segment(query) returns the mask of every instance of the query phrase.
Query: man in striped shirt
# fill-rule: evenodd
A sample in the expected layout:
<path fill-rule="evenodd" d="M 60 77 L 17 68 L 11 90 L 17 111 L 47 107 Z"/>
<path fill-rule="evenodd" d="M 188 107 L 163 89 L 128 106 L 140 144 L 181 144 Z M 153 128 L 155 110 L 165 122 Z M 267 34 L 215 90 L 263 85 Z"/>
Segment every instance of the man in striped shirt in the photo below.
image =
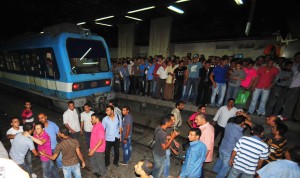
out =
<path fill-rule="evenodd" d="M 253 136 L 249 137 L 245 136 L 239 139 L 239 140 L 236 144 L 231 156 L 229 163 L 230 166 L 234 166 L 230 170 L 228 178 L 234 178 L 239 176 L 240 174 L 244 178 L 250 177 L 252 178 L 256 174 L 256 170 L 260 169 L 264 160 L 268 159 L 268 148 L 267 144 L 262 141 L 261 138 L 263 135 L 264 129 L 261 125 L 256 125 L 253 129 Z"/>

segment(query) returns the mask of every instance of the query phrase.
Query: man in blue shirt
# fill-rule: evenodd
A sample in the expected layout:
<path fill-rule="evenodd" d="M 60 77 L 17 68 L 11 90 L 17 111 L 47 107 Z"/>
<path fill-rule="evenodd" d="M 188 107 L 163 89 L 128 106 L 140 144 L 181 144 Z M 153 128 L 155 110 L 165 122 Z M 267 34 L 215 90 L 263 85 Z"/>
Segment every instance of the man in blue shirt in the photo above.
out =
<path fill-rule="evenodd" d="M 202 143 L 199 139 L 201 135 L 201 133 L 200 129 L 196 128 L 192 128 L 189 133 L 188 137 L 190 142 L 190 145 L 186 153 L 186 155 L 182 169 L 180 174 L 177 178 L 198 178 L 201 176 L 202 166 L 206 158 L 206 153 L 207 149 L 204 143 Z"/>
<path fill-rule="evenodd" d="M 105 138 L 106 142 L 105 155 L 105 166 L 108 167 L 110 163 L 110 152 L 112 147 L 114 147 L 114 159 L 113 164 L 118 167 L 119 166 L 118 161 L 119 163 L 119 145 L 121 137 L 122 129 L 122 120 L 119 116 L 114 114 L 114 107 L 109 105 L 109 106 L 106 107 L 106 112 L 107 116 L 104 118 L 103 119 L 102 124 L 105 130 Z"/>
<path fill-rule="evenodd" d="M 245 122 L 245 117 L 243 116 L 238 116 L 234 118 L 234 123 L 228 123 L 225 128 L 224 138 L 223 139 L 221 145 L 219 149 L 219 158 L 216 162 L 213 168 L 213 171 L 218 173 L 216 177 L 217 178 L 224 178 L 229 170 L 230 169 L 229 162 L 232 150 L 234 149 L 236 143 L 243 135 L 243 126 Z"/>

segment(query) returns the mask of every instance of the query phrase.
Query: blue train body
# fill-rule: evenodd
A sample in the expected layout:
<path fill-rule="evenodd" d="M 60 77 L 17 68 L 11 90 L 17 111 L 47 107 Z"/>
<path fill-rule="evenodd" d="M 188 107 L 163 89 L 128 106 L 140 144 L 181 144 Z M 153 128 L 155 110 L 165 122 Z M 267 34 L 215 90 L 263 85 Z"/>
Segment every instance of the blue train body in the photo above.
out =
<path fill-rule="evenodd" d="M 0 83 L 8 85 L 53 99 L 54 103 L 65 102 L 72 99 L 78 107 L 82 106 L 87 101 L 87 97 L 93 96 L 95 100 L 112 98 L 111 91 L 111 81 L 112 77 L 111 64 L 108 47 L 104 39 L 100 36 L 91 34 L 83 30 L 76 32 L 57 32 L 53 33 L 49 32 L 21 37 L 2 42 L 0 46 Z"/>

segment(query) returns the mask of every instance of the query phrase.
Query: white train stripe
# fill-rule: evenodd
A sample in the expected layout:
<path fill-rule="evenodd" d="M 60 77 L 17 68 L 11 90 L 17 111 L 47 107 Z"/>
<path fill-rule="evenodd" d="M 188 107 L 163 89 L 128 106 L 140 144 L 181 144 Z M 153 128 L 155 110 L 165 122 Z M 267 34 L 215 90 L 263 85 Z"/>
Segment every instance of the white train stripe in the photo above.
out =
<path fill-rule="evenodd" d="M 20 83 L 30 84 L 34 86 L 41 87 L 48 89 L 60 91 L 65 92 L 72 92 L 72 84 L 74 83 L 69 83 L 51 80 L 39 78 L 37 77 L 23 75 L 5 72 L 2 71 L 0 75 L 2 79 L 3 78 L 8 79 L 13 81 L 22 82 Z"/>

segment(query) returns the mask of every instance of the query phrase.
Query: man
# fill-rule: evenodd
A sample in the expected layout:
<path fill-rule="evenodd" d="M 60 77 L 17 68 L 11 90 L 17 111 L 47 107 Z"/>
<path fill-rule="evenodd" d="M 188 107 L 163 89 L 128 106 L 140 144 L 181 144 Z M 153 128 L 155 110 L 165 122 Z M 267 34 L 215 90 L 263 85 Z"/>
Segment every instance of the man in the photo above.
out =
<path fill-rule="evenodd" d="M 87 145 L 88 149 L 90 149 L 90 140 L 92 127 L 91 116 L 91 115 L 95 112 L 91 111 L 91 107 L 90 104 L 86 103 L 84 105 L 84 112 L 82 112 L 80 116 L 81 120 L 81 126 L 80 131 L 82 135 L 83 131 L 84 128 L 84 132 Z"/>
<path fill-rule="evenodd" d="M 122 130 L 122 139 L 123 157 L 123 162 L 119 164 L 124 165 L 128 165 L 129 159 L 130 161 L 132 148 L 131 146 L 132 132 L 133 119 L 131 113 L 128 112 L 130 112 L 130 108 L 127 106 L 126 106 L 122 108 L 123 119 Z"/>
<path fill-rule="evenodd" d="M 183 100 L 187 102 L 188 101 L 195 102 L 196 100 L 198 90 L 199 78 L 199 71 L 202 66 L 202 64 L 203 63 L 199 62 L 199 54 L 194 54 L 193 57 L 193 63 L 187 65 L 187 71 L 186 75 L 188 76 L 187 80 L 185 93 L 183 97 L 184 97 Z M 191 90 L 191 94 L 189 97 L 190 88 Z"/>
<path fill-rule="evenodd" d="M 23 126 L 20 126 L 20 122 L 18 118 L 16 117 L 12 117 L 11 120 L 11 125 L 12 127 L 7 131 L 6 136 L 7 134 L 7 139 L 9 139 L 11 143 L 12 146 L 14 139 L 14 138 L 17 133 L 19 133 L 23 132 Z"/>
<path fill-rule="evenodd" d="M 40 122 L 44 124 L 44 129 L 46 132 L 50 137 L 51 142 L 51 146 L 52 154 L 54 153 L 55 149 L 56 146 L 58 142 L 57 141 L 58 136 L 59 128 L 54 122 L 50 121 L 44 113 L 40 113 L 39 115 L 38 113 L 38 118 Z M 62 154 L 58 154 L 60 155 L 56 158 L 56 162 L 58 169 L 62 169 Z"/>
<path fill-rule="evenodd" d="M 71 134 L 70 136 L 75 139 L 79 140 L 80 135 L 80 131 L 79 118 L 77 111 L 75 108 L 75 105 L 73 101 L 69 101 L 68 104 L 68 109 L 64 112 L 63 117 L 63 122 L 65 125 L 69 130 Z"/>
<path fill-rule="evenodd" d="M 110 106 L 110 105 L 106 107 L 106 112 L 107 116 L 103 119 L 102 123 L 105 130 L 105 138 L 106 142 L 105 155 L 105 166 L 108 167 L 110 163 L 110 152 L 112 147 L 114 147 L 114 159 L 113 163 L 117 168 L 119 165 L 119 145 L 121 137 L 122 129 L 122 120 L 119 116 L 114 114 L 114 110 L 113 106 Z"/>
<path fill-rule="evenodd" d="M 118 108 L 118 102 L 116 101 L 110 101 L 108 105 L 113 107 L 114 109 L 114 115 L 118 115 L 119 118 L 122 118 L 122 112 L 120 108 Z"/>
<path fill-rule="evenodd" d="M 105 137 L 105 133 L 104 128 L 100 120 L 101 120 L 100 115 L 95 113 L 94 112 L 91 116 L 91 121 L 93 125 L 93 127 L 91 133 L 90 147 L 90 151 L 88 155 L 90 158 L 91 163 L 93 170 L 94 175 L 98 176 L 96 177 L 105 176 L 107 171 L 105 165 L 103 157 L 103 155 L 105 151 L 106 144 Z"/>
<path fill-rule="evenodd" d="M 69 129 L 65 126 L 61 126 L 59 129 L 59 137 L 63 140 L 59 143 L 58 143 L 52 156 L 47 154 L 44 152 L 39 152 L 41 155 L 46 157 L 52 160 L 55 160 L 58 156 L 61 151 L 62 155 L 63 171 L 64 177 L 68 178 L 72 176 L 72 172 L 75 178 L 81 178 L 80 164 L 79 163 L 78 158 L 80 159 L 82 164 L 82 168 L 86 167 L 85 166 L 85 162 L 83 158 L 82 154 L 80 150 L 80 146 L 78 140 L 76 139 L 71 138 L 70 135 Z"/>
<path fill-rule="evenodd" d="M 228 64 L 228 58 L 227 56 L 223 56 L 221 59 L 221 61 L 220 65 L 215 67 L 210 75 L 210 79 L 213 85 L 211 99 L 211 105 L 214 106 L 220 107 L 222 105 L 226 90 L 226 80 L 227 68 L 229 67 L 225 66 Z M 218 94 L 218 101 L 216 105 L 215 100 L 215 99 L 217 92 Z"/>
<path fill-rule="evenodd" d="M 165 117 L 161 122 L 160 126 L 157 127 L 154 132 L 155 134 L 155 144 L 153 150 L 154 163 L 153 176 L 155 178 L 159 178 L 162 172 L 163 172 L 166 154 L 166 150 L 168 149 L 172 142 L 179 134 L 179 132 L 173 131 L 169 139 L 167 139 L 167 133 L 165 132 L 167 128 L 171 128 L 173 124 L 172 118 L 170 117 Z"/>
<path fill-rule="evenodd" d="M 228 170 L 229 172 L 230 167 L 228 163 L 229 162 L 232 151 L 234 149 L 235 145 L 239 139 L 243 136 L 243 127 L 245 123 L 245 117 L 243 116 L 238 116 L 234 118 L 234 122 L 232 123 L 228 123 L 225 128 L 224 137 L 220 146 L 219 151 L 219 157 L 215 164 L 213 168 L 213 171 L 217 173 L 217 178 L 222 178 L 226 177 Z"/>
<path fill-rule="evenodd" d="M 210 61 L 206 61 L 204 66 L 201 68 L 199 73 L 200 81 L 198 87 L 198 93 L 196 103 L 197 106 L 201 104 L 201 105 L 205 105 L 209 103 L 210 102 L 211 90 L 212 83 L 210 79 L 210 75 L 213 69 L 211 67 L 211 63 Z"/>
<path fill-rule="evenodd" d="M 207 150 L 205 144 L 200 141 L 201 132 L 200 129 L 195 128 L 191 128 L 188 137 L 190 141 L 190 145 L 186 153 L 186 156 L 182 167 L 181 172 L 178 178 L 199 178 L 201 175 L 202 170 L 202 166 L 200 166 L 204 163 L 206 156 L 206 154 Z"/>
<path fill-rule="evenodd" d="M 236 178 L 242 175 L 242 177 L 253 177 L 258 169 L 262 166 L 263 160 L 267 159 L 268 157 L 268 148 L 267 144 L 262 141 L 261 138 L 263 135 L 264 128 L 260 125 L 256 125 L 253 129 L 253 136 L 250 137 L 246 136 L 241 137 L 237 143 L 236 144 L 234 150 L 233 149 L 229 162 L 229 166 L 233 166 L 230 171 L 229 174 L 228 178 Z"/>
<path fill-rule="evenodd" d="M 38 177 L 36 175 L 32 173 L 32 169 L 29 165 L 27 162 L 26 164 L 25 157 L 29 150 L 30 151 L 35 155 L 33 156 L 39 156 L 39 154 L 35 148 L 33 142 L 29 137 L 28 139 L 28 135 L 31 135 L 33 132 L 33 127 L 31 123 L 25 123 L 24 127 L 23 128 L 24 132 L 16 134 L 14 138 L 14 141 L 11 147 L 9 154 L 10 158 L 14 161 L 23 169 L 33 178 L 34 178 Z"/>
<path fill-rule="evenodd" d="M 146 159 L 143 159 L 141 160 L 136 164 L 134 168 L 135 168 L 135 172 L 138 176 L 139 174 L 141 178 L 150 178 L 150 174 L 152 173 L 153 167 L 153 163 L 150 161 Z"/>
<path fill-rule="evenodd" d="M 200 107 L 199 105 L 198 111 L 191 115 L 187 121 L 188 125 L 192 128 L 198 128 L 197 124 L 195 122 L 195 118 L 197 114 L 201 113 L 206 114 L 206 107 L 205 105 L 201 105 Z"/>
<path fill-rule="evenodd" d="M 182 59 L 180 62 L 179 60 L 179 65 L 176 69 L 175 67 L 174 74 L 175 79 L 174 90 L 174 98 L 176 102 L 180 100 L 182 96 L 184 81 L 184 76 L 185 78 L 184 74 L 186 70 L 186 66 L 184 66 L 184 62 Z"/>
<path fill-rule="evenodd" d="M 25 136 L 30 137 L 38 146 L 38 151 L 40 152 L 44 152 L 49 155 L 52 155 L 51 144 L 50 136 L 44 131 L 44 124 L 41 122 L 37 122 L 34 127 L 35 131 L 35 133 L 33 137 L 30 136 L 28 132 L 28 135 L 25 134 Z M 40 158 L 43 171 L 43 177 L 46 178 L 58 178 L 60 177 L 57 170 L 54 165 L 52 161 L 48 158 L 44 156 L 40 155 Z"/>
<path fill-rule="evenodd" d="M 176 102 L 175 107 L 172 111 L 171 114 L 173 114 L 175 118 L 175 121 L 174 128 L 178 128 L 182 125 L 182 121 L 181 112 L 184 107 L 184 102 L 182 101 L 178 101 L 180 102 Z"/>
<path fill-rule="evenodd" d="M 220 107 L 215 116 L 213 119 L 213 124 L 215 127 L 215 139 L 221 132 L 221 135 L 218 145 L 219 147 L 224 136 L 224 130 L 227 124 L 229 118 L 234 117 L 237 111 L 237 108 L 234 107 L 234 102 L 236 101 L 232 98 L 231 97 L 228 101 L 227 105 L 225 106 Z"/>
<path fill-rule="evenodd" d="M 257 114 L 260 116 L 262 116 L 266 114 L 265 111 L 265 106 L 270 92 L 270 88 L 272 87 L 273 82 L 275 78 L 279 72 L 278 68 L 274 67 L 274 61 L 273 59 L 269 61 L 266 66 L 260 67 L 257 71 L 258 80 L 257 78 L 257 84 L 254 84 L 255 88 L 255 90 L 253 93 L 250 106 L 248 112 L 251 114 L 253 114 L 256 107 L 256 104 L 258 100 L 259 96 L 261 96 L 261 98 L 258 110 L 257 109 Z"/>
<path fill-rule="evenodd" d="M 300 147 L 298 147 L 296 146 L 289 150 L 291 159 L 290 160 L 286 159 L 278 160 L 270 163 L 259 170 L 257 171 L 258 175 L 257 178 L 268 178 L 275 177 L 282 178 L 280 177 L 291 178 L 295 178 L 299 177 L 300 173 L 300 169 L 299 165 L 300 159 Z"/>
<path fill-rule="evenodd" d="M 195 122 L 201 131 L 200 141 L 204 143 L 205 144 L 207 149 L 205 163 L 208 163 L 213 161 L 214 140 L 214 128 L 207 120 L 205 114 L 201 113 L 198 113 L 195 117 Z M 202 173 L 201 178 L 204 178 L 204 171 L 202 171 Z"/>

